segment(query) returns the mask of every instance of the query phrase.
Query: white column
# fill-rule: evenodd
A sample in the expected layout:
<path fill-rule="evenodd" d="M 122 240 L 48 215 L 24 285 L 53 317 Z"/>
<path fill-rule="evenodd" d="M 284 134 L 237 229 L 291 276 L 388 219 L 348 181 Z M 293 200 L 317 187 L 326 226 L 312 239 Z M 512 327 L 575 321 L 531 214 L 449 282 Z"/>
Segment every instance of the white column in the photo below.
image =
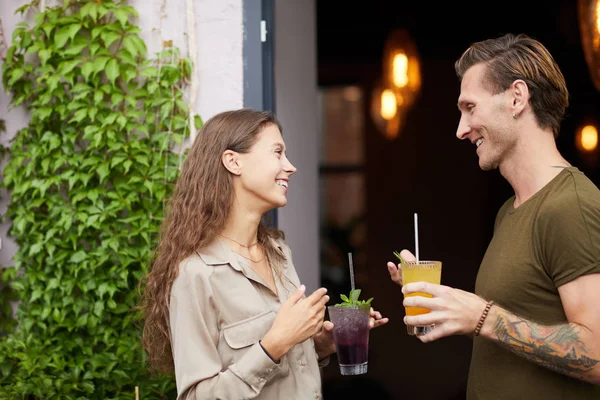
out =
<path fill-rule="evenodd" d="M 275 82 L 276 114 L 283 127 L 283 137 L 286 143 L 288 156 L 299 171 L 291 178 L 287 206 L 278 210 L 279 228 L 285 232 L 287 241 L 291 248 L 294 262 L 300 278 L 310 293 L 320 285 L 319 251 L 318 174 L 318 131 L 316 45 L 316 12 L 314 0 L 298 0 L 296 1 L 277 1 L 275 5 Z"/>

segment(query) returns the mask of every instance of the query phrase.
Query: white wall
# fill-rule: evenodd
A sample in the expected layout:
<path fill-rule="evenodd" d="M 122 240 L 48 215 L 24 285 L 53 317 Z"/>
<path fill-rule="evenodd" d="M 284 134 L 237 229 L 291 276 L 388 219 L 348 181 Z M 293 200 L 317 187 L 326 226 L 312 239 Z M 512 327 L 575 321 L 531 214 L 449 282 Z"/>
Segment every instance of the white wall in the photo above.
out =
<path fill-rule="evenodd" d="M 279 228 L 285 232 L 287 241 L 291 248 L 294 263 L 301 280 L 310 292 L 319 287 L 319 229 L 318 196 L 318 130 L 316 44 L 316 15 L 315 0 L 277 0 L 275 7 L 275 80 L 276 114 L 282 125 L 288 156 L 299 171 L 291 177 L 287 206 L 278 210 Z"/>
<path fill-rule="evenodd" d="M 196 75 L 198 84 L 196 94 L 195 111 L 205 120 L 219 112 L 243 107 L 243 61 L 242 57 L 243 35 L 243 0 L 192 0 L 195 30 Z M 142 30 L 142 36 L 148 47 L 149 56 L 158 51 L 163 41 L 173 39 L 173 45 L 179 48 L 183 56 L 188 56 L 188 45 L 187 0 L 130 0 L 128 3 L 136 8 L 140 15 L 138 23 Z M 6 119 L 7 135 L 0 136 L 0 142 L 5 143 L 19 129 L 27 125 L 28 115 L 22 107 L 8 111 L 10 98 L 4 89 L 0 93 L 0 118 Z M 14 14 L 15 10 L 29 1 L 23 0 L 0 0 L 0 13 L 6 37 L 9 41 L 16 24 L 23 21 L 23 16 Z M 9 265 L 16 248 L 15 244 L 5 236 L 10 223 L 6 222 L 0 224 L 0 237 L 4 246 L 0 253 L 0 265 Z M 0 193 L 0 213 L 5 214 L 8 199 L 5 193 Z M 33 12 L 28 12 L 24 19 L 29 22 L 33 21 Z M 57 4 L 57 0 L 46 0 L 45 4 L 49 6 Z"/>

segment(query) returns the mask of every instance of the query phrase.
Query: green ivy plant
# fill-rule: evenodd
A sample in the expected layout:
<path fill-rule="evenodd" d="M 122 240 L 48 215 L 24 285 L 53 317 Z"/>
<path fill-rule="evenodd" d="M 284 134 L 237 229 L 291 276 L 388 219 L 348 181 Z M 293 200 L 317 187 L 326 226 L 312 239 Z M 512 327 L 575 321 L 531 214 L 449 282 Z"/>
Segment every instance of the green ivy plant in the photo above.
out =
<path fill-rule="evenodd" d="M 34 25 L 17 24 L 3 67 L 3 84 L 12 94 L 12 106 L 26 105 L 31 112 L 30 125 L 17 133 L 11 144 L 9 161 L 4 171 L 4 186 L 12 193 L 7 215 L 13 220 L 10 233 L 19 247 L 8 277 L 21 302 L 17 314 L 18 327 L 0 343 L 0 398 L 134 399 L 135 386 L 139 387 L 141 399 L 176 398 L 173 377 L 151 377 L 140 342 L 139 317 L 131 310 L 139 303 L 138 282 L 147 269 L 156 240 L 165 202 L 177 177 L 181 156 L 171 150 L 181 143 L 186 134 L 188 109 L 182 94 L 191 72 L 191 62 L 181 58 L 175 48 L 167 47 L 152 62 L 146 58 L 146 45 L 139 36 L 140 30 L 131 20 L 138 15 L 135 9 L 121 1 L 101 0 L 66 0 L 63 5 L 37 12 Z M 17 11 L 23 12 L 37 2 L 33 1 Z M 202 124 L 196 116 L 196 128 Z"/>
<path fill-rule="evenodd" d="M 12 315 L 12 310 L 11 301 L 15 300 L 15 295 L 13 290 L 5 282 L 3 266 L 0 264 L 0 337 L 12 332 L 16 323 Z M 6 132 L 5 120 L 0 119 L 0 135 Z M 0 143 L 0 162 L 2 159 L 7 149 Z M 2 182 L 2 174 L 0 174 L 0 186 Z M 3 219 L 0 214 L 0 223 Z"/>

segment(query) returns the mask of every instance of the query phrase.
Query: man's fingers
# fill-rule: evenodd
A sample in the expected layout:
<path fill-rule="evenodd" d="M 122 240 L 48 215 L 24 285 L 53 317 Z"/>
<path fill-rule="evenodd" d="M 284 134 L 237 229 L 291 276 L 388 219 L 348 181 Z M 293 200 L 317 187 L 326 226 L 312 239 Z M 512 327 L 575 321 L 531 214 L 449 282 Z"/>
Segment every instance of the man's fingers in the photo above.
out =
<path fill-rule="evenodd" d="M 445 334 L 443 331 L 440 326 L 437 326 L 428 333 L 426 335 L 418 336 L 417 335 L 418 339 L 425 343 L 431 342 L 439 339 L 445 336 Z"/>
<path fill-rule="evenodd" d="M 416 259 L 414 255 L 408 250 L 405 249 L 400 252 L 401 257 L 406 261 L 416 261 Z"/>
<path fill-rule="evenodd" d="M 404 322 L 406 325 L 419 326 L 424 326 L 433 325 L 437 322 L 437 318 L 435 313 L 431 312 L 427 314 L 423 314 L 415 316 L 404 316 Z"/>
<path fill-rule="evenodd" d="M 418 292 L 423 293 L 429 294 L 435 297 L 439 297 L 447 292 L 450 288 L 446 286 L 424 282 L 419 282 L 409 283 L 403 286 L 402 293 L 405 295 Z"/>
<path fill-rule="evenodd" d="M 390 262 L 387 263 L 388 271 L 392 280 L 396 283 L 400 285 L 402 284 L 402 279 L 401 272 L 400 268 L 395 265 L 394 263 Z"/>
<path fill-rule="evenodd" d="M 438 309 L 438 303 L 437 299 L 433 298 L 418 296 L 413 296 L 409 297 L 405 297 L 403 301 L 403 307 L 415 307 L 426 308 L 432 310 Z"/>

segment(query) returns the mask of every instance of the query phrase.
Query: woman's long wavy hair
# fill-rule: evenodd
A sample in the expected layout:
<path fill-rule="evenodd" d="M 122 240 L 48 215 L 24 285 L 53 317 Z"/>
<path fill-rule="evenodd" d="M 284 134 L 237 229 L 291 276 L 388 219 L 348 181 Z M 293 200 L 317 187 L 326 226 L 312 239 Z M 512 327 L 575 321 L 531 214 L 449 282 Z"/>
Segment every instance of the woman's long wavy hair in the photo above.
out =
<path fill-rule="evenodd" d="M 225 168 L 221 160 L 223 152 L 229 149 L 241 153 L 247 153 L 255 142 L 259 133 L 268 125 L 275 125 L 281 130 L 280 124 L 272 114 L 250 109 L 222 112 L 208 120 L 200 131 L 187 156 L 173 194 L 168 204 L 165 218 L 160 229 L 160 239 L 154 254 L 151 270 L 141 283 L 144 322 L 142 343 L 147 352 L 152 370 L 159 372 L 169 372 L 173 370 L 173 363 L 169 322 L 169 304 L 172 285 L 178 275 L 180 263 L 200 249 L 212 242 L 225 225 L 233 204 L 234 194 L 232 174 Z M 261 223 L 258 228 L 258 240 L 263 246 L 268 260 L 274 265 L 280 265 L 284 258 L 269 238 L 279 239 L 283 235 L 280 231 L 267 227 Z"/>

